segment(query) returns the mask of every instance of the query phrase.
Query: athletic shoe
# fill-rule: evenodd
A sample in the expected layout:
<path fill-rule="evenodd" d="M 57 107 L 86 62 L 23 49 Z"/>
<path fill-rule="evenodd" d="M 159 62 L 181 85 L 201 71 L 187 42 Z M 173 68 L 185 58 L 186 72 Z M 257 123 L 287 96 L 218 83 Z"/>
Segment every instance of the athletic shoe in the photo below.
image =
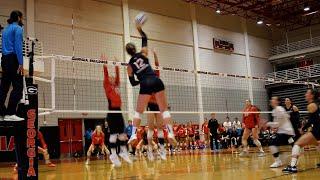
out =
<path fill-rule="evenodd" d="M 287 167 L 282 170 L 282 172 L 287 173 L 297 173 L 297 167 L 296 166 L 292 166 L 288 165 Z"/>
<path fill-rule="evenodd" d="M 130 158 L 128 153 L 126 152 L 123 152 L 119 153 L 119 156 L 128 163 L 131 164 L 132 164 L 132 160 Z"/>
<path fill-rule="evenodd" d="M 166 156 L 166 152 L 165 149 L 163 149 L 161 150 L 160 148 L 159 152 L 160 158 L 163 160 L 167 160 Z"/>
<path fill-rule="evenodd" d="M 115 154 L 111 154 L 109 157 L 111 162 L 112 162 L 115 167 L 120 167 L 121 165 L 121 163 L 117 155 Z"/>
<path fill-rule="evenodd" d="M 275 161 L 271 166 L 270 164 L 270 168 L 277 168 L 282 166 L 282 162 L 280 161 Z"/>
<path fill-rule="evenodd" d="M 9 115 L 11 116 L 7 115 L 4 117 L 4 121 L 22 121 L 25 119 L 20 117 L 19 117 L 15 115 Z"/>
<path fill-rule="evenodd" d="M 137 140 L 137 134 L 132 134 L 129 140 L 128 139 L 128 144 L 130 144 L 136 140 Z"/>
<path fill-rule="evenodd" d="M 265 153 L 263 152 L 259 152 L 257 156 L 260 157 L 264 157 L 265 155 Z"/>
<path fill-rule="evenodd" d="M 87 159 L 85 163 L 87 165 L 91 164 L 90 163 L 90 159 Z"/>
<path fill-rule="evenodd" d="M 242 151 L 239 155 L 241 157 L 247 157 L 249 154 L 250 153 L 246 151 Z"/>
<path fill-rule="evenodd" d="M 152 151 L 147 151 L 147 156 L 149 160 L 150 161 L 154 161 L 154 156 Z"/>
<path fill-rule="evenodd" d="M 56 167 L 56 165 L 51 162 L 46 165 L 49 167 Z"/>

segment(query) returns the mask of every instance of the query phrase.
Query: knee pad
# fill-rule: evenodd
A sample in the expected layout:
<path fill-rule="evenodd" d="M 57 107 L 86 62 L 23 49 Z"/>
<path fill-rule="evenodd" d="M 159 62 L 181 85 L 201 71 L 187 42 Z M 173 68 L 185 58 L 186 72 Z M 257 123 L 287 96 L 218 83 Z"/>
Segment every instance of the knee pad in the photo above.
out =
<path fill-rule="evenodd" d="M 153 138 L 154 131 L 149 129 L 147 133 L 147 138 L 148 140 L 152 140 Z"/>
<path fill-rule="evenodd" d="M 252 142 L 254 142 L 256 146 L 260 147 L 261 145 L 260 141 L 257 139 L 256 139 Z"/>
<path fill-rule="evenodd" d="M 275 154 L 279 152 L 279 150 L 277 146 L 269 146 L 270 152 L 273 154 Z"/>
<path fill-rule="evenodd" d="M 162 114 L 163 119 L 166 119 L 171 118 L 170 112 L 168 111 L 164 111 Z"/>
<path fill-rule="evenodd" d="M 298 145 L 294 145 L 292 149 L 292 156 L 299 156 L 301 147 Z"/>
<path fill-rule="evenodd" d="M 164 133 L 162 129 L 158 129 L 158 138 L 164 138 Z"/>
<path fill-rule="evenodd" d="M 127 139 L 127 135 L 123 133 L 119 135 L 118 138 L 120 141 L 126 141 Z"/>
<path fill-rule="evenodd" d="M 118 135 L 119 134 L 111 134 L 109 138 L 109 142 L 112 143 L 116 143 Z"/>
<path fill-rule="evenodd" d="M 139 112 L 135 111 L 133 117 L 135 119 L 141 119 L 141 114 Z"/>

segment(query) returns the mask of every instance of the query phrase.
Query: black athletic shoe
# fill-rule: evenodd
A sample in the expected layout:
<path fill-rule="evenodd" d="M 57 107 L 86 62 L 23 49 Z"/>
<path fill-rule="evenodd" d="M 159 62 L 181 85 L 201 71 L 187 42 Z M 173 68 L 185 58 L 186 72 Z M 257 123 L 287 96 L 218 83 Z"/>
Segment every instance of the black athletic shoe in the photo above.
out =
<path fill-rule="evenodd" d="M 297 173 L 297 167 L 296 166 L 292 166 L 288 165 L 287 167 L 282 170 L 282 172 L 287 173 Z"/>

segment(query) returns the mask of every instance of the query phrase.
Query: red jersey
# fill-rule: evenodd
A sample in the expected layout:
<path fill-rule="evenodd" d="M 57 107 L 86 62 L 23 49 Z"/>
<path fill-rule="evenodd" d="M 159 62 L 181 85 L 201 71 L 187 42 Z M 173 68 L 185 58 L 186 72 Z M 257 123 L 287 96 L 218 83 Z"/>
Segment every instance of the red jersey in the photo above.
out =
<path fill-rule="evenodd" d="M 120 82 L 120 73 L 119 68 L 117 65 L 115 68 L 116 75 L 115 79 L 115 83 L 113 84 L 110 82 L 109 77 L 108 69 L 105 65 L 104 67 L 104 84 L 105 94 L 108 100 L 109 105 L 109 109 L 117 109 L 121 108 L 121 104 L 122 104 L 119 90 Z"/>
<path fill-rule="evenodd" d="M 47 145 L 44 139 L 43 135 L 39 130 L 38 132 L 38 136 L 37 137 L 40 142 L 41 146 L 43 149 L 47 149 Z"/>
<path fill-rule="evenodd" d="M 153 138 L 157 139 L 158 137 L 158 131 L 156 127 L 154 130 Z"/>
<path fill-rule="evenodd" d="M 248 112 L 258 112 L 258 110 L 255 106 L 251 106 L 247 108 L 246 108 L 243 113 L 243 123 L 245 124 L 245 128 L 254 128 L 257 124 L 258 126 L 259 121 L 259 117 L 260 118 L 258 113 L 245 113 Z"/>
<path fill-rule="evenodd" d="M 197 124 L 193 124 L 192 126 L 194 130 L 196 136 L 199 136 L 199 125 Z"/>
<path fill-rule="evenodd" d="M 167 139 L 168 135 L 168 129 L 164 128 L 163 131 L 164 135 L 164 139 Z"/>
<path fill-rule="evenodd" d="M 153 94 L 150 99 L 149 102 L 149 103 L 156 104 L 157 104 L 157 102 L 154 94 Z M 160 71 L 159 70 L 155 70 L 155 73 L 157 77 L 160 77 Z M 155 61 L 155 66 L 159 67 L 157 66 L 159 66 L 159 62 L 157 61 Z"/>
<path fill-rule="evenodd" d="M 189 137 L 193 137 L 195 135 L 195 131 L 193 127 L 189 127 L 188 126 L 187 131 Z"/>
<path fill-rule="evenodd" d="M 183 137 L 182 138 L 186 137 L 186 128 L 182 127 L 180 127 L 178 133 L 179 137 Z"/>
<path fill-rule="evenodd" d="M 101 132 L 98 134 L 95 130 L 92 134 L 92 144 L 95 145 L 102 145 L 104 144 L 105 136 L 103 132 Z"/>
<path fill-rule="evenodd" d="M 177 135 L 178 137 L 179 126 L 177 125 L 173 125 L 173 130 L 175 138 Z"/>
<path fill-rule="evenodd" d="M 202 126 L 202 130 L 204 133 L 205 134 L 209 134 L 209 130 L 208 123 L 204 123 Z"/>

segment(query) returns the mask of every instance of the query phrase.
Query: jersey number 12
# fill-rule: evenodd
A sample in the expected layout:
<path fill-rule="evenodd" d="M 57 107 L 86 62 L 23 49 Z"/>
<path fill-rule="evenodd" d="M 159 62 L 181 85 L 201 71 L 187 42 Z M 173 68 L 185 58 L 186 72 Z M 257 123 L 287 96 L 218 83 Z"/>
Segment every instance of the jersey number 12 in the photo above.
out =
<path fill-rule="evenodd" d="M 134 61 L 134 65 L 138 68 L 136 69 L 140 69 L 145 66 L 145 64 L 143 60 L 144 59 L 139 58 L 141 59 L 138 59 L 135 63 Z"/>

